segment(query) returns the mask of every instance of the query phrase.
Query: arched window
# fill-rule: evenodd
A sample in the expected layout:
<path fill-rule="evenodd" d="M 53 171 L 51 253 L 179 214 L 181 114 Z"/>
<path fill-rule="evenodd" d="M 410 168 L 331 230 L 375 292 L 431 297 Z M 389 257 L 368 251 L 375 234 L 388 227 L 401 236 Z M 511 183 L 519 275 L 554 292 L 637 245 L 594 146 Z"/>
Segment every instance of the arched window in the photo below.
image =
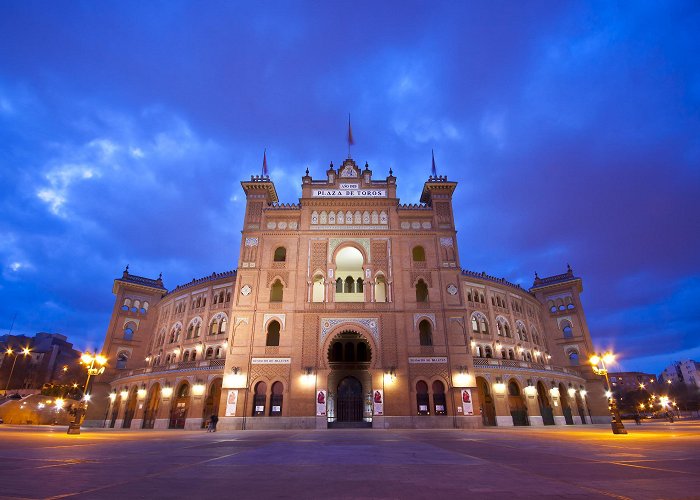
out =
<path fill-rule="evenodd" d="M 269 323 L 267 330 L 266 341 L 266 346 L 279 346 L 280 338 L 280 322 L 274 320 Z"/>
<path fill-rule="evenodd" d="M 416 302 L 428 302 L 428 288 L 425 282 L 420 278 L 416 284 Z"/>
<path fill-rule="evenodd" d="M 283 302 L 283 285 L 278 278 L 272 285 L 270 291 L 270 302 Z"/>
<path fill-rule="evenodd" d="M 520 390 L 517 384 L 513 381 L 510 381 L 508 385 L 508 392 L 510 396 L 520 396 Z"/>
<path fill-rule="evenodd" d="M 360 302 L 364 301 L 364 296 L 359 288 L 359 283 L 356 281 L 364 276 L 364 257 L 362 253 L 359 249 L 350 246 L 341 248 L 335 256 L 336 272 L 337 276 L 341 278 L 340 286 L 343 288 L 338 292 L 338 281 L 336 281 L 336 291 L 335 302 Z"/>
<path fill-rule="evenodd" d="M 485 317 L 482 316 L 480 319 L 480 324 L 481 332 L 485 334 L 487 334 L 489 333 L 488 329 L 488 325 L 486 321 Z"/>
<path fill-rule="evenodd" d="M 419 338 L 421 346 L 433 346 L 432 332 L 432 328 L 430 322 L 426 320 L 422 320 L 419 324 Z"/>
<path fill-rule="evenodd" d="M 363 343 L 365 342 L 361 342 L 357 344 L 357 361 L 360 362 L 366 362 L 370 361 L 367 344 Z"/>
<path fill-rule="evenodd" d="M 325 295 L 324 284 L 323 276 L 319 275 L 316 275 L 313 280 L 312 289 L 312 302 L 324 302 Z"/>
<path fill-rule="evenodd" d="M 417 246 L 412 249 L 412 258 L 414 262 L 425 262 L 426 259 L 425 252 L 424 248 L 421 246 Z"/>
<path fill-rule="evenodd" d="M 488 346 L 488 345 L 484 347 L 484 356 L 487 358 L 492 358 L 493 356 L 491 346 Z"/>
<path fill-rule="evenodd" d="M 188 362 L 189 360 L 190 352 L 186 350 L 183 356 L 183 362 Z"/>
<path fill-rule="evenodd" d="M 471 321 L 472 326 L 472 330 L 473 332 L 477 332 L 479 331 L 479 327 L 477 318 L 476 316 L 472 316 Z"/>
<path fill-rule="evenodd" d="M 364 292 L 364 283 L 362 279 L 363 278 L 358 278 L 357 281 L 357 285 L 356 289 L 357 293 L 361 293 Z"/>
<path fill-rule="evenodd" d="M 445 388 L 444 384 L 440 381 L 434 381 L 432 385 L 433 395 L 433 399 L 435 415 L 446 415 L 446 405 Z"/>
<path fill-rule="evenodd" d="M 387 302 L 387 295 L 386 282 L 384 276 L 378 275 L 375 279 L 375 302 Z"/>
<path fill-rule="evenodd" d="M 355 283 L 353 278 L 349 276 L 345 279 L 344 286 L 344 293 L 354 293 L 355 291 Z"/>
<path fill-rule="evenodd" d="M 568 357 L 570 365 L 574 366 L 578 366 L 579 364 L 579 353 L 575 350 L 570 350 L 568 353 Z"/>
<path fill-rule="evenodd" d="M 275 249 L 273 260 L 276 262 L 285 262 L 286 260 L 286 248 L 282 247 L 279 247 Z"/>
<path fill-rule="evenodd" d="M 123 305 L 121 309 L 124 311 L 129 311 L 131 306 L 131 300 L 127 298 L 127 299 L 124 300 Z"/>
<path fill-rule="evenodd" d="M 221 320 L 219 332 L 220 334 L 226 333 L 227 329 L 227 319 L 226 317 L 222 317 Z"/>
<path fill-rule="evenodd" d="M 126 369 L 129 357 L 128 353 L 124 352 L 120 352 L 117 357 L 117 361 L 116 368 L 119 369 Z"/>
<path fill-rule="evenodd" d="M 416 383 L 416 391 L 417 409 L 418 415 L 429 415 L 429 403 L 428 386 L 426 382 L 421 380 Z"/>
<path fill-rule="evenodd" d="M 335 362 L 339 362 L 343 361 L 343 347 L 341 342 L 334 342 L 333 346 L 332 347 L 331 357 L 331 361 Z"/>
<path fill-rule="evenodd" d="M 346 342 L 344 348 L 344 358 L 343 358 L 345 362 L 354 362 L 355 360 L 355 344 L 352 342 Z"/>
<path fill-rule="evenodd" d="M 336 283 L 336 293 L 342 293 L 343 291 L 343 282 L 341 278 L 337 278 Z"/>
<path fill-rule="evenodd" d="M 205 354 L 205 359 L 212 359 L 214 355 L 214 349 L 211 347 L 210 347 L 206 349 Z"/>
<path fill-rule="evenodd" d="M 123 335 L 124 340 L 133 340 L 133 336 L 136 330 L 136 324 L 132 322 L 130 322 L 126 324 L 124 328 Z"/>
<path fill-rule="evenodd" d="M 270 416 L 279 416 L 282 414 L 283 392 L 283 384 L 278 381 L 273 383 L 271 387 L 270 404 Z"/>
<path fill-rule="evenodd" d="M 571 324 L 567 321 L 561 324 L 562 328 L 562 331 L 564 338 L 571 338 L 573 337 L 573 333 Z"/>
<path fill-rule="evenodd" d="M 512 336 L 509 325 L 506 322 L 504 325 L 504 332 L 506 337 L 511 338 Z"/>
<path fill-rule="evenodd" d="M 191 339 L 193 336 L 194 329 L 194 325 L 192 324 L 190 324 L 187 330 L 186 339 Z"/>
<path fill-rule="evenodd" d="M 209 334 L 211 335 L 215 335 L 219 333 L 219 323 L 217 318 L 214 318 L 211 323 L 210 325 Z"/>

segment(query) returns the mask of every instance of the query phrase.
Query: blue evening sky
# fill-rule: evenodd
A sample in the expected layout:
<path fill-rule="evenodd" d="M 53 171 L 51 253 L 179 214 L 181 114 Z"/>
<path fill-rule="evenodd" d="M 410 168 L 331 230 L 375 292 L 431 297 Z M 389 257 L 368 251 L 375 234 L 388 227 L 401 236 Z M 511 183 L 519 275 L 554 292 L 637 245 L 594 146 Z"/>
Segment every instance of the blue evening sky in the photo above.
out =
<path fill-rule="evenodd" d="M 461 266 L 531 287 L 535 270 L 542 276 L 565 272 L 567 262 L 584 281 L 583 303 L 596 347 L 619 352 L 622 369 L 658 372 L 673 360 L 700 357 L 700 2 L 340 1 L 197 1 L 5 1 L 0 4 L 0 333 L 7 333 L 16 314 L 13 333 L 55 332 L 65 334 L 81 349 L 100 345 L 113 306 L 112 283 L 128 262 L 133 273 L 155 278 L 162 271 L 167 288 L 236 266 L 244 202 L 239 182 L 260 171 L 263 148 L 282 202 L 296 202 L 304 169 L 321 178 L 330 161 L 339 164 L 346 156 L 347 113 L 353 113 L 354 158 L 384 178 L 393 167 L 402 202 L 417 202 L 434 150 L 439 173 L 459 182 L 455 198 Z"/>

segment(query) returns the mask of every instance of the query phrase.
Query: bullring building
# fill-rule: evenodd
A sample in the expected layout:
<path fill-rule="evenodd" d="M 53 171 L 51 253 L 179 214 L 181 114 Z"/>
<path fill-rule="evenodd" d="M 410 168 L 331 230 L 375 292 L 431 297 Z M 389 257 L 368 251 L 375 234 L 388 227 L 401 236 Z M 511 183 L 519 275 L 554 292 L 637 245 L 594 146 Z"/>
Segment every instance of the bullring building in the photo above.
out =
<path fill-rule="evenodd" d="M 462 269 L 457 246 L 452 197 L 458 183 L 433 174 L 425 181 L 419 203 L 401 204 L 396 195 L 396 176 L 376 179 L 366 163 L 362 169 L 349 157 L 337 169 L 332 163 L 320 180 L 304 174 L 299 203 L 280 203 L 273 181 L 266 174 L 241 182 L 247 200 L 237 268 L 166 289 L 162 280 L 132 275 L 127 268 L 113 283 L 116 298 L 103 349 L 111 365 L 98 381 L 105 389 L 105 407 L 92 409 L 89 424 L 129 429 L 201 428 L 213 413 L 219 416 L 220 429 L 257 429 L 358 427 L 387 428 L 464 428 L 523 425 L 578 425 L 609 420 L 602 385 L 583 362 L 593 349 L 581 302 L 582 282 L 569 267 L 563 274 L 535 279 L 529 290 L 497 277 Z"/>

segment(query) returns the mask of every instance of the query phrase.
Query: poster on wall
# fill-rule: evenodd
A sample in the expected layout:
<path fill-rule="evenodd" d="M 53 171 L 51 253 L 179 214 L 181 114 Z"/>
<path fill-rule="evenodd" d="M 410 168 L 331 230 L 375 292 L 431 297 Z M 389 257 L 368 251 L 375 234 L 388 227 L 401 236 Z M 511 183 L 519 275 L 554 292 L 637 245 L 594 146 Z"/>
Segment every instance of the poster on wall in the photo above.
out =
<path fill-rule="evenodd" d="M 383 415 L 383 389 L 375 389 L 373 392 L 373 397 L 374 415 L 379 416 Z"/>
<path fill-rule="evenodd" d="M 471 394 L 471 389 L 461 389 L 462 404 L 464 415 L 473 415 L 473 406 Z"/>
<path fill-rule="evenodd" d="M 326 398 L 327 394 L 326 390 L 318 390 L 316 398 L 316 416 L 326 416 Z"/>
<path fill-rule="evenodd" d="M 235 416 L 236 412 L 238 395 L 238 389 L 229 390 L 226 402 L 226 407 L 225 416 Z"/>

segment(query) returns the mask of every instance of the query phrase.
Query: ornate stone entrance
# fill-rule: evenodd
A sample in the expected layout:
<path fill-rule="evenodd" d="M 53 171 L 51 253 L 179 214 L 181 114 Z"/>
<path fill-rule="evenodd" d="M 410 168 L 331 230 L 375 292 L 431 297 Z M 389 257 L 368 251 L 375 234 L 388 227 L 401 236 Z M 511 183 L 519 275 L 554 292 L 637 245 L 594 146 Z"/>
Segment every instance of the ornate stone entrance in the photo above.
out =
<path fill-rule="evenodd" d="M 370 345 L 362 335 L 353 331 L 344 331 L 335 336 L 328 349 L 328 360 L 331 371 L 328 379 L 329 397 L 328 428 L 337 428 L 371 427 L 372 423 L 371 400 L 371 379 L 369 368 L 372 354 Z"/>

